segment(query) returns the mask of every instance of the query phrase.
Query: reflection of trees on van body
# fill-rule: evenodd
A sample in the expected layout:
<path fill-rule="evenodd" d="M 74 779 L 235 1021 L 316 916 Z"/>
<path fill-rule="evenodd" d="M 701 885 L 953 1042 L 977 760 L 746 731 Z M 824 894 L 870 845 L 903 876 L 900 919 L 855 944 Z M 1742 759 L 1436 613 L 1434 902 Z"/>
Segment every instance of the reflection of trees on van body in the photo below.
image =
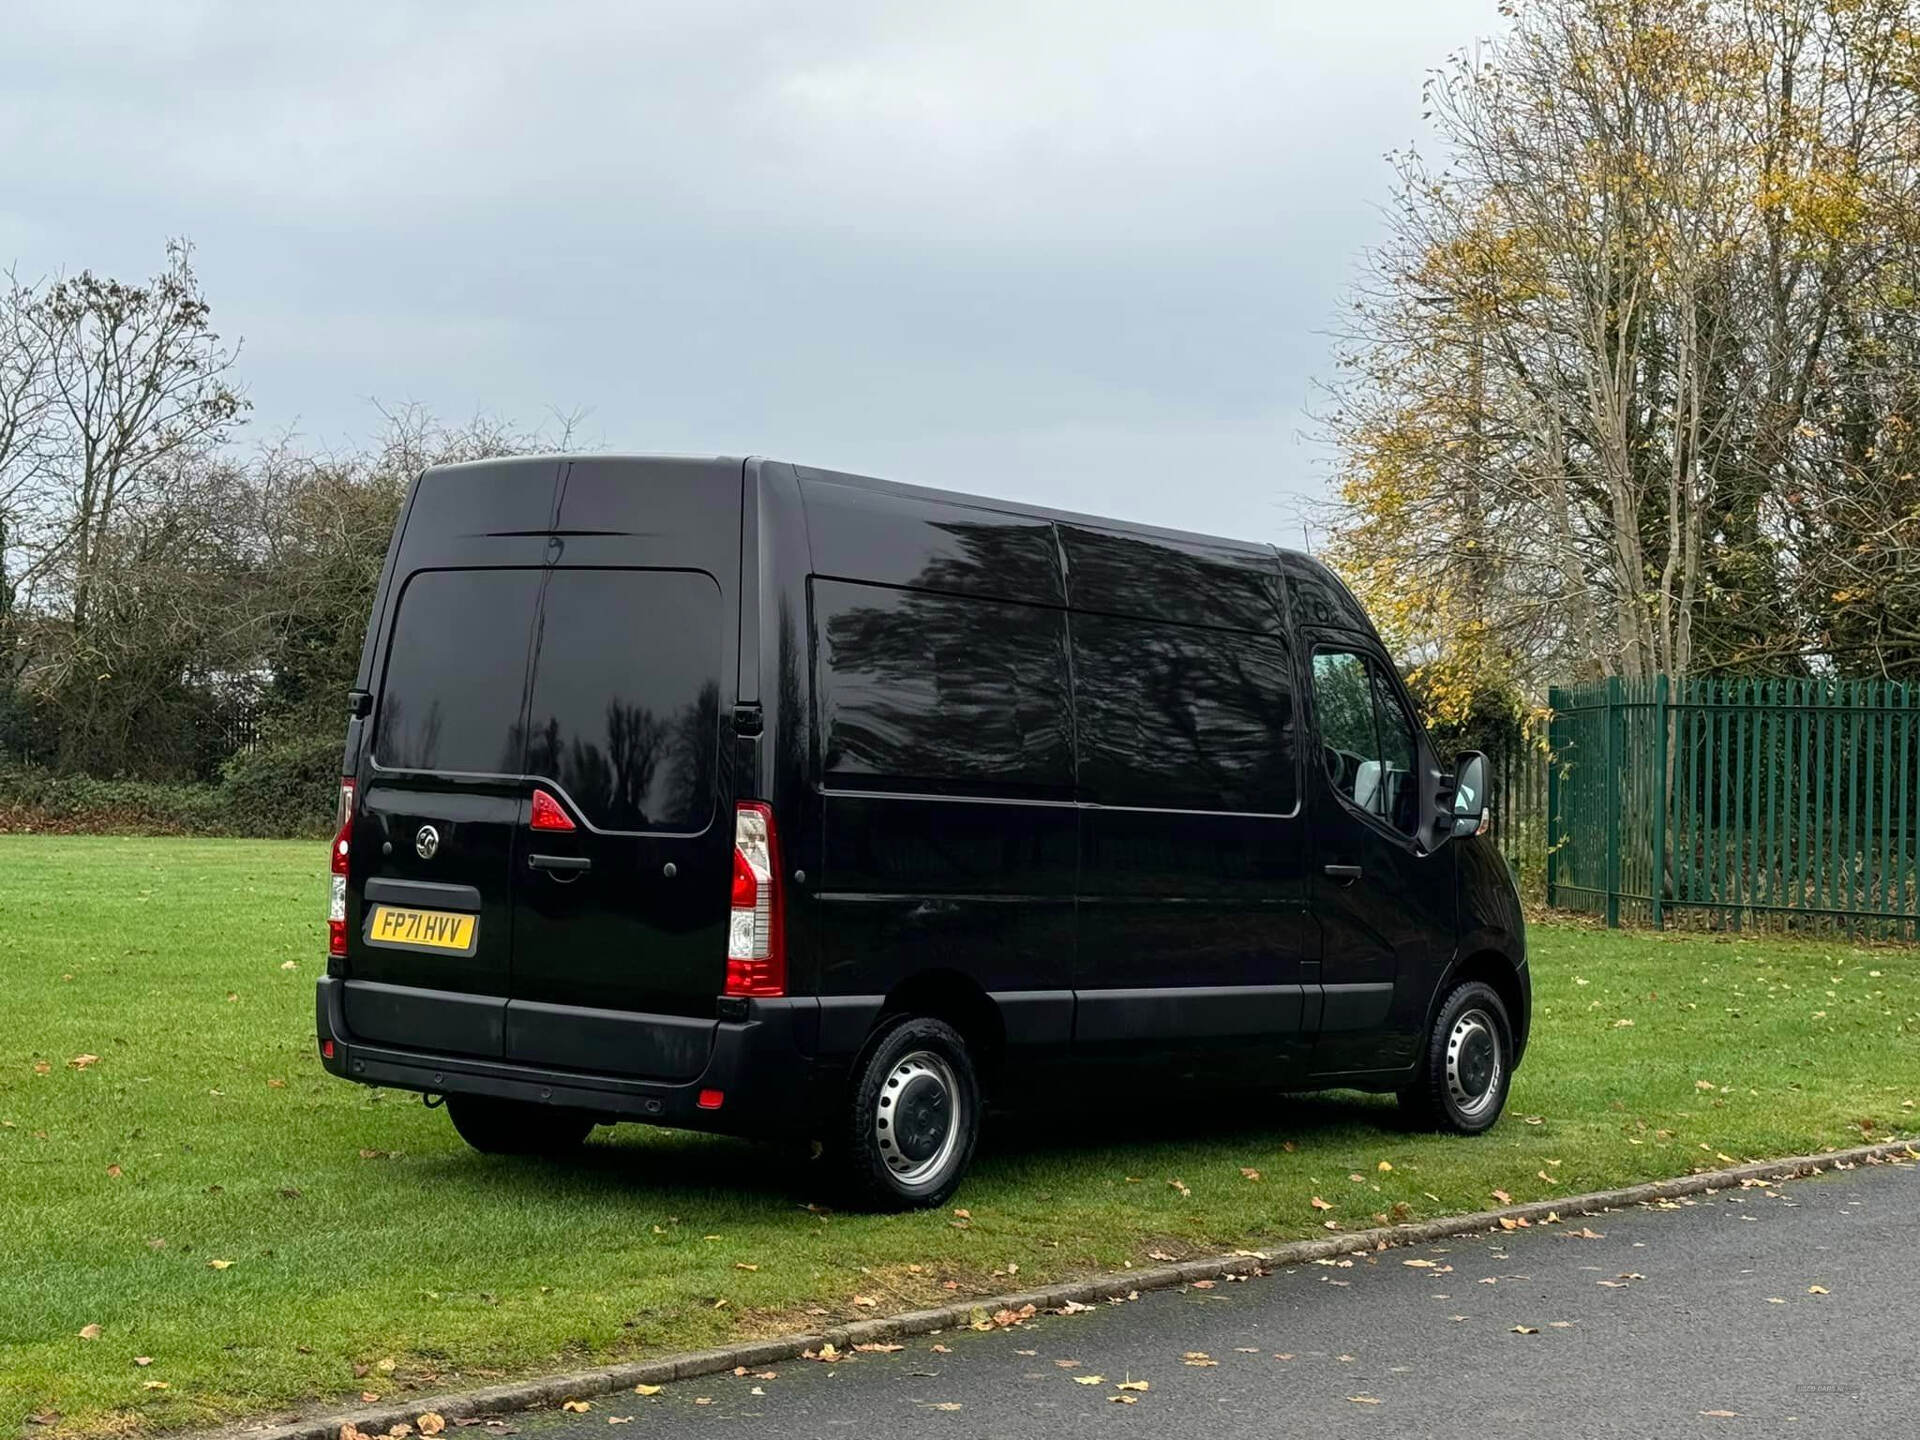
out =
<path fill-rule="evenodd" d="M 909 590 L 816 581 L 824 641 L 829 775 L 928 782 L 1014 793 L 1067 789 L 1074 782 L 1066 616 L 1057 608 L 975 597 L 964 592 L 1057 597 L 1049 533 L 1032 523 L 944 522 L 931 527 L 955 543 L 929 559 Z M 1080 778 L 1084 787 L 1123 803 L 1256 810 L 1290 810 L 1295 794 L 1290 659 L 1281 637 L 1076 612 L 1071 623 L 1081 709 Z M 1076 605 L 1272 629 L 1275 580 L 1236 557 L 1195 554 L 1127 537 L 1072 531 L 1088 574 L 1075 588 Z"/>
<path fill-rule="evenodd" d="M 995 790 L 1005 793 L 1065 792 L 1072 786 L 1065 620 L 1062 610 L 987 598 L 977 593 L 1043 593 L 1051 572 L 1043 526 L 950 522 L 929 527 L 952 537 L 959 548 L 931 557 L 910 590 L 819 580 L 814 586 L 824 648 L 821 680 L 828 719 L 826 769 L 829 777 Z"/>
<path fill-rule="evenodd" d="M 549 714 L 536 724 L 525 747 L 524 773 L 554 779 L 598 827 L 619 830 L 696 827 L 710 814 L 714 787 L 719 704 L 718 682 L 707 681 L 690 703 L 665 720 L 647 707 L 611 698 L 603 711 L 601 735 L 569 734 L 559 714 Z M 523 766 L 516 748 L 507 773 L 519 772 Z"/>
<path fill-rule="evenodd" d="M 1176 808 L 1284 812 L 1292 809 L 1297 791 L 1293 747 L 1294 718 L 1288 650 L 1279 637 L 1077 614 L 1073 622 L 1083 788 L 1095 799 Z"/>

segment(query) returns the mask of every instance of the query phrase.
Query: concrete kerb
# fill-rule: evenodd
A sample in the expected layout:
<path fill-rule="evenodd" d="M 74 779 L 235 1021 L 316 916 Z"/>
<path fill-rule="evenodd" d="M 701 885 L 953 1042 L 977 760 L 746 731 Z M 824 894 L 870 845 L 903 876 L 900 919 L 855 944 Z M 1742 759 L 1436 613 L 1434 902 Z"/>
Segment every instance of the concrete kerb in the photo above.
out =
<path fill-rule="evenodd" d="M 1501 1209 L 1314 1238 L 1271 1248 L 1111 1273 L 1013 1294 L 1004 1294 L 735 1345 L 444 1394 L 390 1402 L 292 1422 L 244 1422 L 183 1440 L 336 1440 L 346 1425 L 373 1436 L 432 1411 L 449 1421 L 506 1414 L 599 1397 L 639 1385 L 658 1385 L 792 1360 L 831 1344 L 839 1352 L 967 1326 L 1004 1311 L 1059 1311 L 1070 1304 L 1091 1306 L 1135 1294 L 1236 1275 L 1248 1275 L 1340 1256 L 1415 1245 L 1528 1223 L 1592 1214 L 1739 1187 L 1743 1181 L 1783 1180 L 1892 1159 L 1920 1159 L 1914 1141 L 1902 1140 L 1846 1150 L 1760 1162 L 1604 1191 L 1508 1206 Z"/>

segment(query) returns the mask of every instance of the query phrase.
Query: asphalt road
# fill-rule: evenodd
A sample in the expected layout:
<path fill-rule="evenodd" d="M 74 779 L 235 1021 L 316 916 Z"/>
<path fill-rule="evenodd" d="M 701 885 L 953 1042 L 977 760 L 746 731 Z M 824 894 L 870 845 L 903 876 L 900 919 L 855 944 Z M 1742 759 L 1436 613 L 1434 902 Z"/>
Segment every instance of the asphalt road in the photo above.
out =
<path fill-rule="evenodd" d="M 1158 1294 L 1072 1316 L 1038 1318 L 1011 1330 L 914 1338 L 897 1354 L 859 1356 L 847 1363 L 789 1362 L 770 1367 L 775 1378 L 720 1376 L 667 1386 L 658 1396 L 598 1396 L 587 1413 L 512 1416 L 511 1431 L 541 1440 L 620 1436 L 873 1437 L 1237 1437 L 1316 1436 L 1566 1437 L 1920 1435 L 1920 1168 L 1882 1166 L 1557 1225 L 1282 1271 L 1266 1278 Z M 1148 1382 L 1144 1392 L 1118 1389 L 1125 1380 Z"/>

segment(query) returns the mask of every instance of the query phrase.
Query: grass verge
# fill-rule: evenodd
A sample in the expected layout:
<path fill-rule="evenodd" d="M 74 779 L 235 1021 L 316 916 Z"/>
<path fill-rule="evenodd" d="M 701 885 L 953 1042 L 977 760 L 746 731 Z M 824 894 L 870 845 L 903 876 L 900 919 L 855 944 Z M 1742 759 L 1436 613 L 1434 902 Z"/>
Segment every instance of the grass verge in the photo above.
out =
<path fill-rule="evenodd" d="M 1197 1135 L 1163 1121 L 989 1144 L 952 1212 L 884 1217 L 813 1213 L 787 1172 L 751 1146 L 630 1127 L 601 1131 L 579 1159 L 551 1165 L 477 1157 L 413 1097 L 345 1085 L 320 1072 L 310 1038 L 325 852 L 312 844 L 0 836 L 0 1173 L 6 1176 L 6 1219 L 0 1226 L 0 1433 L 58 1414 L 40 1434 L 180 1427 L 307 1401 L 431 1391 L 851 1318 L 1177 1256 L 1273 1243 L 1398 1213 L 1422 1218 L 1609 1186 L 1912 1131 L 1920 1081 L 1920 968 L 1913 952 L 1777 939 L 1724 940 L 1543 927 L 1534 932 L 1536 1034 L 1502 1125 L 1475 1141 L 1398 1131 L 1389 1101 L 1351 1095 L 1256 1103 Z"/>

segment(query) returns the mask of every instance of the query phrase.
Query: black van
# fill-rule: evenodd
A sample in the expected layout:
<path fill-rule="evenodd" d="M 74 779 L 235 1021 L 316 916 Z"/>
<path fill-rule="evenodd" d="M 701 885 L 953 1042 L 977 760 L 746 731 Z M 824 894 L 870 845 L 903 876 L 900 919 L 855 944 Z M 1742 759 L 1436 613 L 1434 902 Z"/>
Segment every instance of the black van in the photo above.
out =
<path fill-rule="evenodd" d="M 1471 1133 L 1494 1123 L 1526 1043 L 1531 1006 L 1521 910 L 1505 863 L 1488 839 L 1484 758 L 1438 763 L 1374 629 L 1345 586 L 1313 559 L 1279 550 L 752 459 L 541 457 L 429 469 L 414 483 L 386 560 L 350 706 L 318 1034 L 325 1067 L 351 1080 L 442 1096 L 458 1133 L 485 1152 L 554 1152 L 619 1119 L 824 1144 L 858 1195 L 878 1205 L 938 1204 L 967 1168 L 986 1102 L 1038 1091 L 1042 1074 L 1204 1085 L 1392 1090 L 1420 1121 Z"/>

